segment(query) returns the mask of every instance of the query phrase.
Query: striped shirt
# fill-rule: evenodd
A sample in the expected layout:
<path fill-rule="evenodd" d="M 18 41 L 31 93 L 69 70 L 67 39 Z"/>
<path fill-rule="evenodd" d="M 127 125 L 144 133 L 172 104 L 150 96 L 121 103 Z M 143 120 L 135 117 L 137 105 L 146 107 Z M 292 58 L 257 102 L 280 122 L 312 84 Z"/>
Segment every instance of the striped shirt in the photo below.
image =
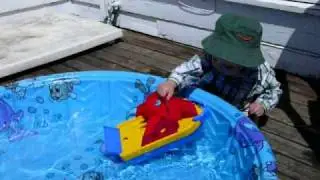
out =
<path fill-rule="evenodd" d="M 168 78 L 177 84 L 179 90 L 192 87 L 196 88 L 198 87 L 210 92 L 220 97 L 241 110 L 245 110 L 250 102 L 257 102 L 263 105 L 267 113 L 276 106 L 282 93 L 280 87 L 280 83 L 276 80 L 275 73 L 271 66 L 266 62 L 255 69 L 244 72 L 243 77 L 233 77 L 227 76 L 214 68 L 210 60 L 205 56 L 201 57 L 196 55 L 189 60 L 183 63 L 174 69 Z"/>

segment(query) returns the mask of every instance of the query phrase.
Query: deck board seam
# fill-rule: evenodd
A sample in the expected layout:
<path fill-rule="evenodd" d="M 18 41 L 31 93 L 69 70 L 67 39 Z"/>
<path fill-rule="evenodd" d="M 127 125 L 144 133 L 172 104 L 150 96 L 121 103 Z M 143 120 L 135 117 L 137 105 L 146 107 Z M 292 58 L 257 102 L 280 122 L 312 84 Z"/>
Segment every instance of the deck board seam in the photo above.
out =
<path fill-rule="evenodd" d="M 272 148 L 273 151 L 277 156 L 278 154 L 283 156 L 287 158 L 297 162 L 304 165 L 309 167 L 310 168 L 314 171 L 317 172 L 318 175 L 320 175 L 320 170 L 317 168 L 302 161 L 291 157 L 291 156 L 285 154 L 278 150 L 274 148 Z"/>

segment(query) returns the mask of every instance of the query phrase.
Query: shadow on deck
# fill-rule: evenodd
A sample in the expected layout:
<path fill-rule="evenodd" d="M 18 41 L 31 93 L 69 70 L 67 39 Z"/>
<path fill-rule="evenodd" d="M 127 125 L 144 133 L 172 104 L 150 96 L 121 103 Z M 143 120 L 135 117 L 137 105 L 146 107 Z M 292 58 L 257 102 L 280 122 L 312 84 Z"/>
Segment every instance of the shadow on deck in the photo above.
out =
<path fill-rule="evenodd" d="M 313 152 L 314 153 L 304 152 L 309 156 L 313 157 L 314 164 L 319 165 L 320 159 L 320 145 L 319 141 L 320 135 L 320 121 L 319 123 L 320 117 L 320 100 L 319 98 L 320 94 L 319 81 L 317 85 L 317 81 L 312 79 L 303 78 L 304 82 L 308 83 L 308 84 L 313 91 L 316 96 L 312 99 L 308 100 L 306 105 L 308 112 L 306 112 L 309 117 L 309 123 L 304 120 L 301 114 L 298 113 L 294 107 L 290 103 L 292 100 L 290 96 L 290 88 L 289 90 L 290 83 L 287 78 L 285 72 L 277 72 L 277 78 L 282 84 L 282 88 L 284 92 L 283 96 L 280 101 L 278 108 L 283 110 L 289 117 L 294 126 L 301 135 Z M 306 97 L 310 95 L 307 90 L 305 93 Z M 304 91 L 303 86 L 301 90 Z"/>

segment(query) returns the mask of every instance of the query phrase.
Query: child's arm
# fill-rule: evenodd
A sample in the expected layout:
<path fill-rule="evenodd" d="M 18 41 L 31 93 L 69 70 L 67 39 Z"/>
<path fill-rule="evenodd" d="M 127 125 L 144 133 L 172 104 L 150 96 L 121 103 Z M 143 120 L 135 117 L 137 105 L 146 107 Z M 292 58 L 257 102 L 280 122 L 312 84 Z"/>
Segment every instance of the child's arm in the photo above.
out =
<path fill-rule="evenodd" d="M 202 65 L 203 63 L 201 58 L 197 55 L 195 55 L 189 60 L 181 64 L 174 69 L 168 78 L 168 80 L 174 81 L 179 89 L 189 86 L 197 86 L 199 82 L 200 78 L 200 77 L 203 73 Z"/>
<path fill-rule="evenodd" d="M 276 79 L 274 70 L 269 66 L 268 65 L 267 72 L 265 75 L 264 87 L 266 87 L 265 91 L 260 95 L 258 97 L 256 100 L 256 101 L 264 106 L 265 112 L 271 112 L 269 111 L 276 107 L 283 92 L 280 87 L 281 85 Z"/>

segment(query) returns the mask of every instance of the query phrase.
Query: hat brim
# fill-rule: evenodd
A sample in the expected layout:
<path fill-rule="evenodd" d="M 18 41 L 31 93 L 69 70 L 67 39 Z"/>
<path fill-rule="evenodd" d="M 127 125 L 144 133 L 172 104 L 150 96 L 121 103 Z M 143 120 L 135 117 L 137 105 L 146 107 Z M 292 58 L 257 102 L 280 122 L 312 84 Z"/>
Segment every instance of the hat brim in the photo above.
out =
<path fill-rule="evenodd" d="M 260 49 L 260 47 L 256 48 L 248 48 L 241 46 L 236 46 L 220 39 L 220 38 L 213 33 L 202 41 L 202 45 L 205 51 L 214 56 L 239 65 L 251 68 L 256 67 L 262 64 L 265 60 Z"/>

